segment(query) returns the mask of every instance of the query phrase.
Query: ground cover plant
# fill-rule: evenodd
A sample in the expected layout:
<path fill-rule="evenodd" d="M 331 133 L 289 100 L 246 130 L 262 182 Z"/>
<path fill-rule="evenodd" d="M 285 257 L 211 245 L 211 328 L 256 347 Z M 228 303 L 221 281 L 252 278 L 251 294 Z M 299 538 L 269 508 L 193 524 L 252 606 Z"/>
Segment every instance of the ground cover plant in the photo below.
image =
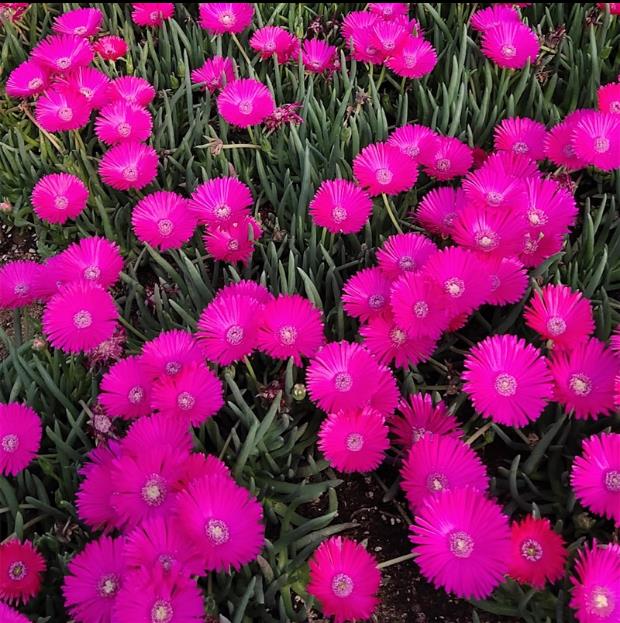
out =
<path fill-rule="evenodd" d="M 201 621 L 499 621 L 609 623 L 620 620 L 620 350 L 619 316 L 620 246 L 617 205 L 620 192 L 620 6 L 616 4 L 237 3 L 47 4 L 1 3 L 0 33 L 0 618 L 1 622 L 186 623 Z"/>

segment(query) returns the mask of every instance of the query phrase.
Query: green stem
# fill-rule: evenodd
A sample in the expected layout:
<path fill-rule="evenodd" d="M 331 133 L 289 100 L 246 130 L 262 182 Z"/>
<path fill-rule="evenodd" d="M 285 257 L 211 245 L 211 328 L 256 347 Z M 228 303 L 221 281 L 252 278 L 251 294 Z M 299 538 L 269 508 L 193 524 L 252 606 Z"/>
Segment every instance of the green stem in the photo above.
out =
<path fill-rule="evenodd" d="M 18 347 L 23 343 L 22 336 L 22 332 L 21 319 L 22 321 L 21 313 L 21 309 L 15 308 L 13 315 L 13 321 L 15 337 L 15 343 Z"/>
<path fill-rule="evenodd" d="M 249 74 L 254 77 L 254 71 L 253 66 L 244 48 L 239 40 L 236 35 L 237 34 L 232 33 L 231 36 L 239 50 L 247 65 Z"/>
<path fill-rule="evenodd" d="M 403 232 L 393 211 L 390 203 L 386 194 L 382 193 L 383 200 L 384 204 L 389 216 L 397 231 L 402 234 Z"/>
<path fill-rule="evenodd" d="M 489 421 L 483 426 L 471 435 L 465 442 L 468 445 L 472 445 L 475 440 L 482 436 L 490 429 L 494 422 Z"/>
<path fill-rule="evenodd" d="M 408 553 L 410 554 L 403 555 L 383 562 L 378 564 L 377 566 L 380 570 L 412 559 L 416 556 L 412 553 Z"/>
<path fill-rule="evenodd" d="M 258 385 L 258 384 L 255 372 L 251 363 L 248 357 L 244 356 L 243 360 L 247 370 L 251 378 L 253 379 L 254 383 Z"/>

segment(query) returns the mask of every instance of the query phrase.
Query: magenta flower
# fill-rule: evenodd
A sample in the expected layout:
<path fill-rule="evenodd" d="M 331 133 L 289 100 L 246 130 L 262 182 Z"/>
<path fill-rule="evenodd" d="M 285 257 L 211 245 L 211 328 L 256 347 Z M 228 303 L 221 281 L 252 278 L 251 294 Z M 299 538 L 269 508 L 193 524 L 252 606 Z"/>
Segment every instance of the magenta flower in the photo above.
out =
<path fill-rule="evenodd" d="M 381 49 L 377 47 L 376 37 L 374 35 L 373 29 L 378 20 L 377 16 L 366 12 L 355 12 L 348 15 L 347 17 L 351 18 L 348 23 L 345 21 L 342 27 L 348 29 L 342 31 L 351 50 L 351 57 L 357 61 L 375 64 L 382 64 L 385 60 L 385 55 Z"/>
<path fill-rule="evenodd" d="M 598 102 L 598 110 L 605 113 L 620 114 L 620 82 L 612 83 L 599 87 L 597 92 Z"/>
<path fill-rule="evenodd" d="M 490 279 L 491 287 L 487 302 L 493 305 L 504 305 L 520 301 L 527 288 L 529 282 L 528 275 L 522 262 L 516 258 L 507 258 L 489 257 L 486 262 L 486 269 Z"/>
<path fill-rule="evenodd" d="M 41 585 L 41 576 L 45 570 L 45 561 L 42 555 L 38 552 L 30 541 L 21 542 L 15 538 L 9 537 L 0 544 L 0 599 L 9 603 L 26 603 L 39 592 Z"/>
<path fill-rule="evenodd" d="M 170 19 L 174 14 L 174 3 L 132 3 L 132 19 L 135 24 L 142 26 L 147 26 L 158 27 L 162 25 L 164 21 Z"/>
<path fill-rule="evenodd" d="M 342 411 L 331 413 L 323 421 L 320 428 L 318 446 L 332 466 L 339 471 L 347 473 L 356 472 L 367 472 L 375 470 L 384 459 L 385 451 L 389 448 L 388 429 L 381 414 L 370 407 L 360 410 Z"/>
<path fill-rule="evenodd" d="M 218 291 L 214 300 L 224 299 L 231 296 L 237 295 L 243 297 L 249 297 L 256 300 L 259 304 L 263 305 L 273 300 L 273 296 L 265 286 L 254 281 L 242 279 L 238 281 L 229 283 Z"/>
<path fill-rule="evenodd" d="M 176 249 L 181 248 L 192 237 L 197 225 L 197 218 L 189 209 L 188 200 L 171 191 L 158 191 L 148 195 L 138 202 L 132 212 L 132 224 L 134 232 L 139 240 L 161 250 Z"/>
<path fill-rule="evenodd" d="M 377 597 L 381 576 L 375 559 L 363 546 L 349 539 L 338 537 L 332 537 L 320 544 L 309 561 L 310 575 L 307 589 L 310 594 L 317 598 L 325 616 L 334 616 L 334 623 L 346 623 L 344 621 L 370 619 L 378 602 Z"/>
<path fill-rule="evenodd" d="M 372 197 L 383 193 L 393 195 L 409 190 L 414 186 L 418 176 L 417 166 L 414 160 L 402 154 L 401 150 L 386 143 L 375 143 L 364 148 L 353 160 L 353 172 L 361 186 L 365 188 Z"/>
<path fill-rule="evenodd" d="M 215 56 L 206 60 L 202 66 L 191 71 L 191 79 L 194 84 L 204 84 L 204 88 L 212 94 L 234 80 L 234 62 L 232 58 Z"/>
<path fill-rule="evenodd" d="M 152 129 L 152 118 L 149 112 L 143 108 L 123 101 L 118 101 L 102 108 L 95 122 L 95 131 L 99 140 L 108 145 L 115 145 L 131 141 L 145 141 L 150 137 Z"/>
<path fill-rule="evenodd" d="M 414 524 L 411 528 L 414 554 L 423 576 L 437 587 L 462 598 L 482 599 L 490 596 L 494 589 L 501 584 L 507 571 L 510 549 L 510 530 L 507 519 L 499 505 L 485 497 L 483 493 L 468 487 L 445 491 L 438 495 L 430 497 L 418 511 Z"/>
<path fill-rule="evenodd" d="M 153 148 L 145 144 L 133 141 L 128 141 L 117 145 L 106 152 L 99 163 L 99 173 L 104 183 L 117 190 L 141 189 L 153 181 L 157 173 L 158 159 L 157 154 Z"/>
<path fill-rule="evenodd" d="M 570 170 L 576 170 L 587 166 L 587 162 L 583 161 L 576 153 L 573 144 L 573 135 L 578 121 L 584 115 L 585 111 L 578 110 L 566 116 L 562 122 L 554 126 L 547 134 L 544 148 L 546 157 L 552 162 L 558 166 L 563 166 Z"/>
<path fill-rule="evenodd" d="M 276 26 L 266 26 L 256 30 L 252 36 L 249 43 L 251 48 L 258 52 L 262 59 L 266 59 L 275 56 L 280 64 L 286 63 L 290 60 L 298 56 L 300 45 L 298 38 L 283 28 Z"/>
<path fill-rule="evenodd" d="M 213 34 L 235 33 L 239 33 L 243 31 L 251 24 L 254 12 L 252 4 L 248 3 L 203 3 L 199 5 L 199 23 L 202 28 Z"/>
<path fill-rule="evenodd" d="M 582 504 L 593 512 L 611 519 L 616 525 L 620 527 L 620 434 L 610 433 L 603 433 L 583 440 L 582 456 L 575 457 L 571 473 L 571 484 L 576 496 Z"/>
<path fill-rule="evenodd" d="M 123 583 L 125 568 L 122 553 L 124 539 L 104 536 L 87 544 L 83 551 L 76 555 L 68 564 L 68 573 L 64 579 L 63 592 L 66 606 L 71 616 L 82 623 L 106 623 L 112 621 L 112 610 L 116 601 L 116 597 Z"/>
<path fill-rule="evenodd" d="M 399 21 L 395 20 L 391 21 L 378 20 L 371 26 L 371 40 L 373 45 L 381 54 L 384 58 L 389 59 L 399 54 L 400 50 L 406 42 L 408 37 L 408 33 L 404 25 Z"/>
<path fill-rule="evenodd" d="M 545 360 L 538 349 L 513 335 L 495 335 L 487 338 L 471 349 L 465 360 L 464 390 L 471 398 L 477 412 L 497 422 L 508 426 L 521 427 L 538 418 L 553 395 L 552 380 Z"/>
<path fill-rule="evenodd" d="M 483 33 L 489 29 L 500 25 L 504 23 L 511 22 L 519 23 L 521 20 L 519 15 L 513 6 L 499 5 L 494 5 L 485 9 L 478 10 L 472 14 L 470 21 L 472 28 Z"/>
<path fill-rule="evenodd" d="M 562 537 L 553 530 L 548 519 L 537 519 L 529 515 L 520 522 L 514 522 L 511 527 L 511 539 L 512 543 L 508 574 L 520 583 L 529 584 L 540 590 L 544 589 L 546 581 L 552 583 L 563 577 L 567 554 Z"/>
<path fill-rule="evenodd" d="M 408 3 L 380 3 L 368 3 L 368 9 L 371 13 L 376 14 L 384 20 L 395 20 L 401 17 L 407 17 L 409 12 L 409 7 Z"/>
<path fill-rule="evenodd" d="M 58 132 L 79 129 L 88 123 L 92 109 L 87 99 L 78 90 L 60 86 L 53 89 L 46 90 L 37 101 L 35 105 L 35 118 L 40 127 L 49 132 Z"/>
<path fill-rule="evenodd" d="M 148 415 L 151 411 L 150 404 L 151 381 L 143 366 L 140 357 L 132 356 L 121 360 L 114 364 L 103 377 L 100 384 L 99 401 L 109 416 L 130 419 Z"/>
<path fill-rule="evenodd" d="M 152 102 L 155 97 L 156 93 L 154 88 L 146 79 L 134 76 L 122 76 L 111 81 L 107 89 L 107 95 L 110 102 L 115 102 L 123 100 L 130 104 L 146 107 Z"/>
<path fill-rule="evenodd" d="M 93 49 L 100 56 L 105 60 L 111 60 L 113 61 L 126 55 L 128 48 L 125 40 L 117 36 L 108 35 L 108 36 L 101 37 L 94 42 Z"/>
<path fill-rule="evenodd" d="M 370 398 L 369 406 L 380 413 L 387 418 L 393 414 L 398 404 L 400 397 L 400 393 L 393 374 L 388 366 L 379 366 L 379 375 L 375 377 L 374 384 L 374 390 Z"/>
<path fill-rule="evenodd" d="M 272 114 L 275 108 L 275 101 L 269 89 L 259 81 L 252 79 L 238 79 L 230 82 L 223 88 L 217 99 L 217 104 L 219 113 L 227 123 L 238 127 L 245 128 L 262 123 L 265 118 Z"/>
<path fill-rule="evenodd" d="M 212 226 L 220 226 L 227 225 L 237 222 L 250 215 L 250 208 L 253 204 L 252 194 L 248 186 L 235 177 L 228 176 L 226 177 L 215 177 L 200 185 L 193 191 L 188 207 L 197 215 L 199 222 Z"/>
<path fill-rule="evenodd" d="M 11 97 L 27 98 L 38 94 L 45 90 L 49 83 L 49 76 L 48 69 L 33 60 L 26 60 L 13 70 L 11 72 L 6 83 L 6 93 Z"/>
<path fill-rule="evenodd" d="M 183 477 L 182 478 L 183 486 L 185 487 L 194 480 L 207 476 L 216 476 L 231 477 L 231 474 L 227 466 L 219 459 L 213 455 L 205 455 L 201 453 L 194 453 L 189 455 L 189 458 L 185 461 Z"/>
<path fill-rule="evenodd" d="M 193 363 L 202 363 L 204 359 L 196 341 L 193 335 L 186 331 L 173 329 L 161 333 L 155 338 L 145 343 L 142 348 L 142 364 L 153 381 L 163 376 L 173 376 L 178 374 L 187 366 Z"/>
<path fill-rule="evenodd" d="M 0 267 L 0 309 L 12 309 L 23 307 L 29 305 L 35 301 L 38 293 L 36 286 L 43 268 L 36 262 L 29 260 L 14 260 L 6 263 Z"/>
<path fill-rule="evenodd" d="M 391 134 L 388 139 L 388 144 L 398 147 L 403 153 L 418 161 L 420 161 L 434 152 L 438 145 L 438 134 L 430 128 L 422 125 L 414 124 L 412 125 L 406 125 L 396 128 Z"/>
<path fill-rule="evenodd" d="M 430 259 L 437 253 L 437 247 L 429 238 L 417 233 L 406 233 L 389 236 L 377 253 L 377 259 L 380 268 L 388 278 L 394 280 L 404 275 L 412 273 L 419 273 Z"/>
<path fill-rule="evenodd" d="M 94 36 L 100 29 L 103 18 L 103 14 L 99 9 L 93 8 L 79 8 L 62 14 L 55 19 L 52 29 L 56 33 L 68 35 L 74 35 L 86 38 Z"/>
<path fill-rule="evenodd" d="M 264 543 L 264 529 L 261 505 L 249 492 L 235 483 L 231 478 L 213 475 L 192 481 L 177 497 L 177 516 L 184 519 L 178 524 L 186 537 L 201 552 L 203 567 L 206 571 L 228 571 L 232 568 L 238 570 L 241 566 L 254 560 L 262 550 Z"/>
<path fill-rule="evenodd" d="M 489 484 L 486 468 L 472 448 L 456 437 L 433 434 L 425 434 L 409 448 L 401 473 L 402 479 L 401 485 L 413 512 L 418 512 L 425 501 L 430 497 L 441 495 L 441 492 L 469 486 L 481 492 L 487 491 Z"/>
<path fill-rule="evenodd" d="M 496 166 L 490 165 L 484 166 L 473 172 L 468 173 L 463 181 L 462 186 L 467 201 L 476 207 L 492 209 L 500 209 L 506 212 L 515 212 L 520 209 L 524 199 L 524 192 L 522 180 L 507 174 L 497 162 Z"/>
<path fill-rule="evenodd" d="M 430 232 L 446 236 L 450 236 L 453 230 L 455 220 L 458 214 L 465 206 L 466 202 L 465 195 L 462 189 L 445 186 L 436 188 L 427 193 L 418 205 L 415 213 L 415 217 L 418 222 Z"/>
<path fill-rule="evenodd" d="M 605 113 L 594 111 L 589 111 L 576 122 L 572 138 L 572 145 L 576 155 L 583 161 L 605 171 L 609 171 L 620 168 L 620 116 L 616 114 Z"/>
<path fill-rule="evenodd" d="M 64 285 L 48 302 L 43 315 L 42 328 L 52 346 L 69 353 L 87 352 L 112 336 L 116 327 L 118 312 L 112 296 L 97 284 L 80 281 Z"/>
<path fill-rule="evenodd" d="M 517 153 L 511 150 L 501 150 L 494 153 L 490 154 L 479 168 L 482 171 L 490 171 L 497 175 L 501 172 L 505 175 L 522 182 L 527 182 L 529 178 L 540 178 L 540 174 L 536 162 L 532 160 L 529 156 Z"/>
<path fill-rule="evenodd" d="M 92 67 L 79 67 L 65 74 L 62 78 L 57 78 L 56 84 L 66 86 L 70 90 L 75 90 L 85 97 L 92 109 L 98 109 L 105 105 L 108 101 L 108 88 L 110 80 L 104 73 Z"/>
<path fill-rule="evenodd" d="M 232 263 L 240 262 L 247 265 L 252 257 L 256 240 L 262 235 L 262 229 L 260 225 L 254 218 L 247 216 L 237 221 L 215 227 L 208 228 L 203 239 L 207 252 L 217 260 Z"/>
<path fill-rule="evenodd" d="M 342 298 L 344 310 L 350 316 L 365 321 L 376 315 L 385 312 L 389 307 L 391 281 L 380 268 L 373 267 L 364 269 L 351 276 L 344 284 Z"/>
<path fill-rule="evenodd" d="M 546 130 L 544 125 L 529 118 L 511 117 L 502 121 L 494 130 L 494 142 L 495 148 L 499 151 L 510 151 L 516 154 L 525 155 L 534 160 L 542 160 L 545 158 L 544 147 L 546 136 Z"/>
<path fill-rule="evenodd" d="M 540 232 L 545 237 L 555 237 L 565 235 L 574 224 L 578 210 L 573 194 L 554 180 L 533 177 L 524 180 L 525 200 L 525 213 L 531 236 L 537 236 Z"/>
<path fill-rule="evenodd" d="M 36 456 L 40 446 L 42 431 L 42 426 L 40 418 L 36 412 L 28 406 L 16 403 L 0 404 L 0 472 L 4 475 L 16 475 L 25 469 Z"/>
<path fill-rule="evenodd" d="M 599 418 L 614 409 L 614 379 L 618 372 L 618 361 L 604 343 L 594 338 L 574 344 L 571 350 L 555 352 L 551 358 L 549 367 L 555 383 L 555 400 L 561 404 L 568 410 L 572 410 L 577 419 Z"/>
<path fill-rule="evenodd" d="M 423 155 L 421 162 L 425 167 L 425 172 L 429 175 L 439 180 L 446 180 L 465 175 L 471 167 L 473 163 L 473 152 L 471 148 L 454 137 L 448 137 L 440 136 L 437 140 L 435 148 L 432 152 Z"/>
<path fill-rule="evenodd" d="M 52 73 L 64 73 L 79 67 L 89 65 L 93 59 L 93 51 L 88 41 L 80 36 L 70 35 L 51 35 L 39 43 L 32 51 L 32 59 L 48 68 Z"/>
<path fill-rule="evenodd" d="M 372 212 L 372 201 L 366 192 L 365 192 L 352 182 L 342 179 L 324 180 L 309 204 L 309 213 L 317 225 L 326 228 L 333 233 L 343 233 L 347 234 L 356 233 L 362 230 Z"/>
<path fill-rule="evenodd" d="M 144 447 L 158 447 L 163 446 L 176 450 L 182 451 L 186 457 L 182 466 L 182 475 L 184 481 L 188 468 L 188 463 L 194 455 L 190 454 L 193 447 L 193 442 L 190 432 L 190 427 L 186 421 L 157 413 L 147 417 L 143 417 L 133 421 L 126 435 L 121 441 L 121 450 L 124 455 L 129 455 L 139 458 L 144 452 Z"/>
<path fill-rule="evenodd" d="M 435 50 L 432 45 L 421 37 L 408 36 L 393 55 L 386 61 L 386 65 L 399 76 L 408 78 L 419 79 L 427 75 L 433 70 L 437 63 L 437 55 Z"/>
<path fill-rule="evenodd" d="M 331 70 L 334 66 L 337 51 L 335 46 L 329 45 L 326 41 L 318 39 L 307 39 L 303 42 L 302 49 L 302 61 L 305 69 L 311 73 L 323 73 Z"/>
<path fill-rule="evenodd" d="M 511 21 L 501 23 L 484 31 L 482 38 L 481 51 L 489 58 L 500 67 L 510 69 L 521 69 L 529 62 L 533 65 L 538 54 L 540 46 L 536 33 L 523 23 Z"/>
<path fill-rule="evenodd" d="M 117 244 L 99 236 L 91 236 L 71 244 L 67 249 L 60 254 L 61 260 L 57 268 L 57 274 L 61 282 L 66 283 L 81 281 L 97 284 L 104 288 L 109 288 L 117 282 L 123 266 L 123 261 Z"/>
<path fill-rule="evenodd" d="M 0 619 L 5 623 L 30 623 L 30 620 L 20 613 L 4 603 L 0 603 Z"/>

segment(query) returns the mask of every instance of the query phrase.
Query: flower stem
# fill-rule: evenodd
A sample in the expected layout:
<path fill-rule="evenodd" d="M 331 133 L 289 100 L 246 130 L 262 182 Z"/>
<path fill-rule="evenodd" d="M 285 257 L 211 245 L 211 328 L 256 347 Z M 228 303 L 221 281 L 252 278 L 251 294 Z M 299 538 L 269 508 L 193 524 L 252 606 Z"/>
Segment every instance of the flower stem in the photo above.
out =
<path fill-rule="evenodd" d="M 248 67 L 248 71 L 252 77 L 254 75 L 254 71 L 253 66 L 244 48 L 235 33 L 231 33 L 232 38 L 238 48 Z"/>
<path fill-rule="evenodd" d="M 382 562 L 377 565 L 379 569 L 383 569 L 400 563 L 414 558 L 413 552 L 408 554 L 404 555 Z"/>
<path fill-rule="evenodd" d="M 400 226 L 396 217 L 386 194 L 382 193 L 383 200 L 384 204 L 389 216 L 397 231 L 402 234 L 404 232 Z"/>
<path fill-rule="evenodd" d="M 494 422 L 489 421 L 483 426 L 471 435 L 465 442 L 468 445 L 472 445 L 475 440 L 482 436 L 490 429 Z"/>
<path fill-rule="evenodd" d="M 244 356 L 243 360 L 247 370 L 250 376 L 253 380 L 255 384 L 258 384 L 255 372 L 251 363 L 248 357 Z"/>

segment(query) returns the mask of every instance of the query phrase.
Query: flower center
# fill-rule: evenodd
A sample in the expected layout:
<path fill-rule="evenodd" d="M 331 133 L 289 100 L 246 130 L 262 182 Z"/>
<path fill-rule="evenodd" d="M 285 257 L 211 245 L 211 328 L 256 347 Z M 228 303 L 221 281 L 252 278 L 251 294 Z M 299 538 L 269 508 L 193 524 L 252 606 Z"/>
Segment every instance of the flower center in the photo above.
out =
<path fill-rule="evenodd" d="M 234 251 L 238 250 L 239 246 L 239 241 L 232 239 L 228 242 L 227 246 L 228 250 L 233 251 Z"/>
<path fill-rule="evenodd" d="M 220 204 L 214 208 L 214 213 L 217 218 L 223 220 L 229 218 L 231 214 L 231 208 L 226 204 Z"/>
<path fill-rule="evenodd" d="M 449 483 L 448 479 L 445 474 L 441 473 L 432 473 L 428 475 L 426 484 L 427 488 L 430 492 L 439 492 L 444 490 L 449 487 Z"/>
<path fill-rule="evenodd" d="M 14 453 L 19 447 L 19 437 L 15 434 L 7 434 L 2 438 L 1 443 L 2 450 L 6 453 Z"/>
<path fill-rule="evenodd" d="M 585 396 L 589 395 L 592 389 L 592 382 L 590 378 L 586 375 L 582 373 L 576 373 L 571 376 L 569 380 L 569 386 L 572 391 L 578 396 Z"/>
<path fill-rule="evenodd" d="M 393 177 L 393 172 L 386 168 L 379 168 L 375 174 L 376 180 L 379 184 L 383 185 L 387 185 L 392 181 Z"/>
<path fill-rule="evenodd" d="M 620 100 L 615 100 L 610 103 L 610 112 L 617 114 L 620 113 Z"/>
<path fill-rule="evenodd" d="M 604 475 L 604 482 L 605 488 L 609 491 L 613 493 L 620 493 L 620 470 L 607 470 Z M 3 441 L 3 448 L 4 446 L 4 439 Z"/>
<path fill-rule="evenodd" d="M 414 314 L 417 318 L 422 319 L 428 315 L 429 311 L 429 305 L 424 301 L 422 300 L 415 303 L 412 308 Z"/>
<path fill-rule="evenodd" d="M 242 100 L 239 104 L 239 110 L 241 114 L 248 115 L 252 113 L 253 109 L 253 104 L 251 100 Z"/>
<path fill-rule="evenodd" d="M 448 295 L 454 298 L 459 298 L 464 294 L 465 290 L 465 284 L 463 280 L 457 277 L 453 277 L 445 281 L 444 285 L 444 289 Z"/>
<path fill-rule="evenodd" d="M 226 26 L 232 26 L 236 21 L 235 13 L 231 11 L 221 12 L 219 19 L 220 23 Z"/>
<path fill-rule="evenodd" d="M 406 67 L 410 69 L 414 67 L 416 67 L 415 66 L 417 62 L 417 55 L 409 53 L 405 53 L 403 56 L 404 58 L 404 62 Z"/>
<path fill-rule="evenodd" d="M 54 200 L 54 206 L 56 209 L 63 210 L 67 208 L 69 203 L 69 201 L 67 197 L 63 195 L 58 195 Z"/>
<path fill-rule="evenodd" d="M 610 142 L 608 138 L 604 137 L 597 137 L 594 142 L 594 150 L 598 153 L 605 153 L 609 150 L 610 146 Z"/>
<path fill-rule="evenodd" d="M 351 375 L 346 372 L 340 372 L 335 375 L 334 380 L 334 385 L 336 389 L 340 392 L 347 392 L 351 390 L 353 384 L 353 380 Z"/>
<path fill-rule="evenodd" d="M 98 592 L 101 597 L 108 598 L 113 598 L 118 591 L 120 587 L 120 583 L 119 578 L 116 574 L 108 574 L 101 577 L 98 583 Z"/>
<path fill-rule="evenodd" d="M 543 547 L 539 542 L 532 538 L 528 538 L 522 542 L 520 550 L 522 557 L 531 562 L 537 562 L 542 558 L 543 554 Z"/>
<path fill-rule="evenodd" d="M 93 97 L 93 93 L 92 89 L 85 87 L 81 87 L 79 90 L 82 95 L 88 100 L 90 101 Z"/>
<path fill-rule="evenodd" d="M 551 335 L 556 336 L 563 334 L 566 330 L 566 322 L 560 316 L 554 316 L 549 318 L 547 322 L 547 329 Z"/>
<path fill-rule="evenodd" d="M 175 375 L 181 370 L 182 364 L 176 361 L 173 361 L 166 363 L 165 368 L 166 375 L 167 374 L 171 376 Z"/>
<path fill-rule="evenodd" d="M 161 12 L 157 11 L 152 11 L 149 15 L 149 17 L 152 22 L 156 22 L 160 20 L 163 16 Z"/>
<path fill-rule="evenodd" d="M 133 386 L 129 391 L 127 396 L 128 400 L 131 404 L 137 404 L 141 403 L 144 397 L 144 389 L 140 386 Z"/>
<path fill-rule="evenodd" d="M 548 218 L 546 213 L 542 210 L 536 207 L 531 207 L 527 214 L 529 222 L 533 226 L 540 226 L 544 225 L 548 222 Z"/>
<path fill-rule="evenodd" d="M 205 534 L 212 545 L 222 545 L 229 541 L 230 537 L 230 534 L 228 526 L 223 520 L 214 519 L 209 519 L 205 527 Z"/>
<path fill-rule="evenodd" d="M 132 128 L 130 124 L 126 122 L 120 122 L 117 126 L 117 131 L 119 135 L 123 137 L 127 137 L 131 134 Z"/>
<path fill-rule="evenodd" d="M 475 235 L 475 241 L 478 246 L 484 251 L 488 251 L 492 250 L 497 247 L 499 242 L 498 236 L 495 232 L 489 231 L 484 232 L 480 232 Z"/>
<path fill-rule="evenodd" d="M 168 554 L 161 554 L 158 559 L 159 562 L 165 571 L 170 571 L 175 563 L 175 559 L 172 555 Z"/>
<path fill-rule="evenodd" d="M 172 606 L 170 602 L 166 600 L 157 600 L 153 605 L 151 611 L 151 623 L 171 623 L 174 614 Z"/>
<path fill-rule="evenodd" d="M 43 85 L 43 81 L 39 78 L 32 78 L 28 83 L 28 88 L 31 90 L 36 90 L 42 87 Z"/>
<path fill-rule="evenodd" d="M 495 389 L 499 395 L 506 397 L 515 395 L 517 390 L 517 386 L 518 386 L 516 378 L 512 375 L 505 373 L 501 373 L 496 377 L 495 382 Z"/>
<path fill-rule="evenodd" d="M 79 36 L 84 35 L 87 31 L 86 27 L 84 26 L 79 26 L 74 28 L 74 34 Z"/>
<path fill-rule="evenodd" d="M 227 329 L 225 338 L 227 342 L 231 345 L 236 346 L 242 342 L 244 338 L 244 329 L 239 325 L 233 325 Z"/>
<path fill-rule="evenodd" d="M 589 600 L 589 611 L 599 617 L 606 618 L 615 610 L 615 601 L 613 593 L 606 587 L 598 585 L 593 588 Z"/>
<path fill-rule="evenodd" d="M 447 214 L 446 214 L 443 219 L 443 223 L 446 227 L 450 227 L 452 226 L 457 215 L 456 212 L 451 212 Z"/>
<path fill-rule="evenodd" d="M 420 149 L 418 145 L 416 144 L 411 144 L 413 145 L 408 145 L 405 149 L 406 154 L 412 157 L 417 157 L 420 153 Z"/>
<path fill-rule="evenodd" d="M 412 429 L 412 437 L 414 442 L 417 442 L 424 437 L 426 433 L 426 429 L 422 427 L 417 427 L 413 426 Z"/>
<path fill-rule="evenodd" d="M 66 106 L 64 107 L 59 108 L 58 112 L 58 116 L 61 120 L 65 121 L 69 121 L 72 120 L 73 116 L 73 112 L 71 108 Z"/>
<path fill-rule="evenodd" d="M 438 171 L 443 172 L 447 172 L 451 167 L 451 161 L 447 158 L 439 158 L 436 162 L 435 166 Z"/>
<path fill-rule="evenodd" d="M 136 181 L 138 177 L 138 172 L 136 166 L 128 166 L 123 169 L 122 174 L 123 178 L 128 181 Z"/>
<path fill-rule="evenodd" d="M 352 452 L 358 452 L 363 448 L 364 444 L 364 437 L 359 433 L 352 432 L 348 434 L 345 441 L 345 445 L 347 449 Z"/>
<path fill-rule="evenodd" d="M 399 268 L 404 271 L 409 272 L 413 271 L 415 268 L 415 262 L 412 257 L 408 256 L 403 256 L 399 258 L 398 263 Z"/>
<path fill-rule="evenodd" d="M 27 572 L 27 568 L 24 562 L 20 561 L 15 561 L 10 564 L 8 572 L 9 578 L 13 581 L 19 581 L 23 580 L 26 576 Z"/>
<path fill-rule="evenodd" d="M 332 211 L 332 217 L 335 223 L 339 224 L 343 222 L 347 219 L 347 210 L 340 206 L 335 206 Z"/>
<path fill-rule="evenodd" d="M 19 283 L 15 285 L 13 290 L 15 295 L 20 296 L 24 296 L 29 293 L 30 288 L 29 284 L 25 283 Z"/>
<path fill-rule="evenodd" d="M 377 310 L 383 307 L 385 303 L 385 297 L 380 294 L 374 294 L 368 297 L 368 304 L 371 309 Z"/>
<path fill-rule="evenodd" d="M 495 191 L 491 191 L 487 193 L 486 198 L 487 203 L 494 206 L 499 206 L 503 202 L 504 198 L 503 194 L 499 192 Z"/>
<path fill-rule="evenodd" d="M 274 52 L 276 49 L 276 45 L 274 41 L 270 40 L 271 41 L 267 41 L 264 45 L 264 50 L 268 52 Z"/>
<path fill-rule="evenodd" d="M 354 587 L 354 583 L 352 578 L 348 575 L 344 573 L 338 573 L 333 577 L 332 582 L 332 590 L 334 594 L 338 597 L 343 598 L 350 596 L 353 591 Z"/>
<path fill-rule="evenodd" d="M 575 152 L 573 147 L 569 142 L 562 147 L 562 151 L 565 156 L 569 157 L 573 157 L 575 156 Z"/>
<path fill-rule="evenodd" d="M 498 275 L 492 275 L 491 278 L 491 291 L 494 292 L 500 287 L 501 283 L 501 281 Z"/>
<path fill-rule="evenodd" d="M 162 219 L 157 223 L 158 231 L 161 236 L 167 237 L 173 232 L 174 226 L 173 222 L 169 219 Z"/>
<path fill-rule="evenodd" d="M 93 322 L 92 316 L 90 312 L 86 310 L 81 310 L 74 314 L 73 318 L 73 322 L 74 326 L 78 329 L 85 329 L 91 326 Z"/>
<path fill-rule="evenodd" d="M 70 58 L 66 57 L 57 58 L 56 65 L 58 68 L 63 70 L 68 68 L 71 64 L 71 62 Z"/>
<path fill-rule="evenodd" d="M 523 155 L 528 153 L 529 152 L 529 148 L 527 144 L 522 141 L 518 141 L 513 144 L 512 149 L 514 153 Z"/>
<path fill-rule="evenodd" d="M 291 325 L 287 325 L 280 328 L 279 333 L 280 342 L 284 345 L 289 346 L 293 345 L 296 342 L 298 334 L 297 328 Z"/>
<path fill-rule="evenodd" d="M 113 45 L 109 44 L 105 44 L 103 50 L 104 48 L 104 53 L 108 55 L 112 55 L 115 53 L 115 49 Z"/>
<path fill-rule="evenodd" d="M 395 326 L 390 333 L 390 338 L 393 344 L 399 347 L 403 345 L 407 341 L 407 336 L 406 332 L 401 329 Z"/>
<path fill-rule="evenodd" d="M 91 281 L 98 279 L 100 277 L 101 273 L 99 266 L 94 265 L 90 265 L 83 270 L 83 275 L 86 280 Z"/>
<path fill-rule="evenodd" d="M 516 55 L 517 50 L 514 45 L 510 44 L 505 44 L 501 46 L 501 53 L 504 58 L 509 58 L 507 59 L 514 58 Z"/>
<path fill-rule="evenodd" d="M 191 410 L 195 406 L 196 400 L 194 396 L 190 393 L 186 391 L 179 393 L 177 400 L 177 404 L 178 408 L 184 411 Z"/>
<path fill-rule="evenodd" d="M 158 474 L 151 474 L 146 481 L 142 488 L 141 492 L 142 498 L 147 505 L 151 507 L 159 507 L 165 500 L 167 492 L 167 487 L 163 478 Z"/>
<path fill-rule="evenodd" d="M 472 537 L 467 532 L 461 531 L 453 531 L 449 536 L 449 549 L 454 556 L 458 558 L 469 558 L 473 552 L 474 548 L 474 542 Z"/>

